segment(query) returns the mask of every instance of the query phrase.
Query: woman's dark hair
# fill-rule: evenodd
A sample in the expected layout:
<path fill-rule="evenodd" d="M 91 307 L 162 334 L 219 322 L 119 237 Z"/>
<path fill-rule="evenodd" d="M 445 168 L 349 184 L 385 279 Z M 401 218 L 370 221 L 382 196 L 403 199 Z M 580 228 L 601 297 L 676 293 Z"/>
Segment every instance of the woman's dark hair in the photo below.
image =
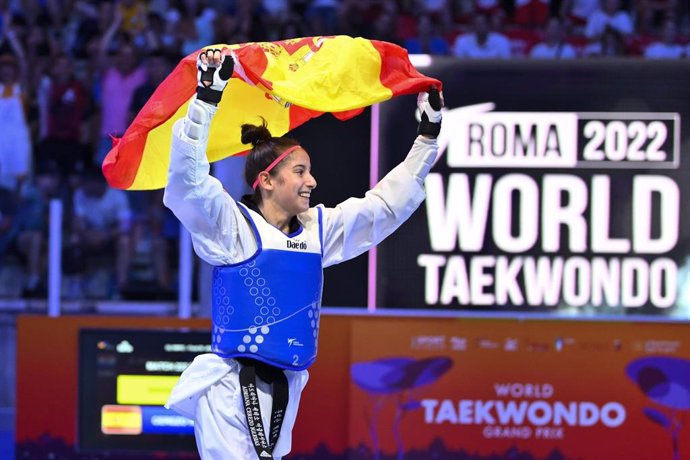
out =
<path fill-rule="evenodd" d="M 285 137 L 273 137 L 268 129 L 266 120 L 262 117 L 262 125 L 243 124 L 241 127 L 241 142 L 244 144 L 251 144 L 252 147 L 246 160 L 244 173 L 247 184 L 251 187 L 254 182 L 257 178 L 260 172 L 264 170 L 282 153 L 289 148 L 300 144 L 296 140 Z M 280 163 L 269 172 L 273 177 L 280 168 Z M 260 194 L 255 190 L 254 195 L 256 199 L 260 199 Z"/>

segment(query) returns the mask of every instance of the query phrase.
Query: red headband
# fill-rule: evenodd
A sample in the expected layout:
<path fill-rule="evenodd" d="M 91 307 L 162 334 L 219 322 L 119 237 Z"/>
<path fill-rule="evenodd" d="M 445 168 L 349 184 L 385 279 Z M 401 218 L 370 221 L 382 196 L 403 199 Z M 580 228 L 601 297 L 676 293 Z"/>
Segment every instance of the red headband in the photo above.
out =
<path fill-rule="evenodd" d="M 264 172 L 268 173 L 279 163 L 290 153 L 295 150 L 301 147 L 300 145 L 296 145 L 287 149 L 282 153 L 266 168 L 257 175 L 257 177 L 252 185 L 252 189 L 256 190 L 260 179 L 260 174 Z"/>

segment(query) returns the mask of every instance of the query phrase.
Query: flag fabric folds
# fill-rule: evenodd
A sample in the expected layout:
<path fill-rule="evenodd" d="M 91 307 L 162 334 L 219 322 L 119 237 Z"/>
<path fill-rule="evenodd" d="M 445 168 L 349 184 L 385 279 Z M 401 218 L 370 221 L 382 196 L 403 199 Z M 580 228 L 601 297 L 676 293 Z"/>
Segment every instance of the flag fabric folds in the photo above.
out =
<path fill-rule="evenodd" d="M 311 37 L 281 41 L 227 45 L 214 45 L 207 48 L 227 48 L 228 53 L 232 50 L 239 61 L 225 91 L 211 125 L 207 153 L 210 162 L 247 152 L 248 146 L 240 143 L 240 126 L 244 123 L 259 124 L 263 116 L 273 136 L 280 136 L 327 111 L 343 121 L 361 113 L 365 107 L 387 100 L 395 96 L 423 91 L 434 85 L 440 89 L 441 84 L 438 80 L 422 75 L 410 63 L 406 50 L 392 43 L 345 36 L 326 37 Z M 104 175 L 112 187 L 128 190 L 158 189 L 166 186 L 173 124 L 184 116 L 197 85 L 196 52 L 184 57 L 170 75 L 161 83 L 121 138 L 113 138 L 113 147 L 104 160 L 102 167 Z"/>

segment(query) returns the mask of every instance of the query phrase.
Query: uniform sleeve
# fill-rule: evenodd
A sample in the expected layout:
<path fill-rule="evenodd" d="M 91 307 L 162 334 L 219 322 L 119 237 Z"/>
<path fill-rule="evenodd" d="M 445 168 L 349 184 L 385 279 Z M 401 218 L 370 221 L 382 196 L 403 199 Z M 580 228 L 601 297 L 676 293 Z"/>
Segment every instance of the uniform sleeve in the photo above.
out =
<path fill-rule="evenodd" d="M 176 216 L 191 234 L 195 251 L 203 260 L 212 265 L 223 265 L 237 263 L 247 259 L 257 250 L 256 241 L 251 229 L 233 199 L 224 189 L 220 181 L 210 175 L 210 166 L 206 156 L 206 148 L 210 123 L 216 108 L 194 99 L 186 117 L 176 122 L 173 128 L 173 133 L 168 183 L 165 189 L 163 202 Z M 194 119 L 189 114 L 194 110 Z"/>
<path fill-rule="evenodd" d="M 419 136 L 415 142 L 405 161 L 393 169 L 371 190 L 367 192 L 363 198 L 351 198 L 341 203 L 334 208 L 323 208 L 323 266 L 327 267 L 356 257 L 380 243 L 408 219 L 424 200 L 425 194 L 422 184 L 428 169 L 419 166 L 422 162 L 435 158 L 437 150 L 437 141 Z"/>

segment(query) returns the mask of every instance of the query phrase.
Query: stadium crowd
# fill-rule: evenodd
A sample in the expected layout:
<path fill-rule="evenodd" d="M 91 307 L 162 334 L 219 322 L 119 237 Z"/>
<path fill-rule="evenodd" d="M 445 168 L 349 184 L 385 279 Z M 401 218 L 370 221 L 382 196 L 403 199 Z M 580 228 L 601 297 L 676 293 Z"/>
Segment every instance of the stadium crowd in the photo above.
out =
<path fill-rule="evenodd" d="M 131 120 L 180 58 L 208 44 L 279 40 L 303 36 L 344 34 L 394 42 L 414 53 L 455 56 L 462 59 L 569 59 L 623 56 L 653 59 L 690 58 L 688 2 L 669 0 L 138 0 L 0 0 L 0 114 L 2 137 L 0 144 L 0 286 L 0 297 L 45 297 L 49 201 L 60 197 L 64 207 L 63 253 L 64 297 L 79 299 L 85 297 L 109 298 L 128 297 L 169 298 L 175 294 L 175 248 L 180 230 L 176 219 L 162 206 L 161 191 L 127 193 L 107 187 L 98 167 L 112 145 L 112 136 L 121 136 Z"/>

